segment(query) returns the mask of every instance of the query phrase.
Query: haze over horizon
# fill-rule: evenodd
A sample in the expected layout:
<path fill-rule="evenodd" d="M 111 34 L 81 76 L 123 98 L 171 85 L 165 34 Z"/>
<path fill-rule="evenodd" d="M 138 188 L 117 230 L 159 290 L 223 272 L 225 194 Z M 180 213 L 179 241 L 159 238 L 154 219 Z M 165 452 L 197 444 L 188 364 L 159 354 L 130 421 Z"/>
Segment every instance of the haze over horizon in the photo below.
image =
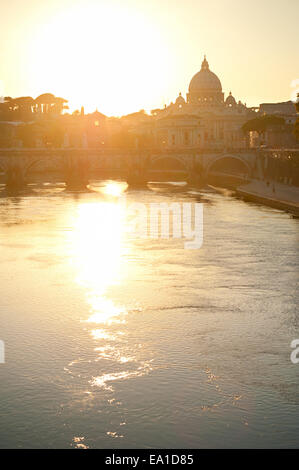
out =
<path fill-rule="evenodd" d="M 213 0 L 209 2 L 189 0 L 175 4 L 170 0 L 152 0 L 148 2 L 108 0 L 65 0 L 46 2 L 13 0 L 2 6 L 0 36 L 3 46 L 0 57 L 0 96 L 37 96 L 42 93 L 49 92 L 68 99 L 71 111 L 82 106 L 89 112 L 96 108 L 108 115 L 120 115 L 144 109 L 149 110 L 174 101 L 180 92 L 185 96 L 192 76 L 199 71 L 205 53 L 211 69 L 220 79 L 226 97 L 231 90 L 236 99 L 253 106 L 266 102 L 286 101 L 293 98 L 295 90 L 299 88 L 297 25 L 299 6 L 298 0 L 266 0 L 262 2 L 252 0 L 249 8 L 234 0 Z"/>

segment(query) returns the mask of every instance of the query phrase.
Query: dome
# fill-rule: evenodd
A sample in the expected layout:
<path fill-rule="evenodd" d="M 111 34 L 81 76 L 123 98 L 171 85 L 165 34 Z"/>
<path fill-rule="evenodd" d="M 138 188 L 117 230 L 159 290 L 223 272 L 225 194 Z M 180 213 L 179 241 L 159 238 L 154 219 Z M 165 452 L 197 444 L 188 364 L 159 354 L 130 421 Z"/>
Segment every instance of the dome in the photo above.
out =
<path fill-rule="evenodd" d="M 228 97 L 226 98 L 225 103 L 226 105 L 230 106 L 234 106 L 236 105 L 236 101 L 234 97 L 233 97 L 231 92 L 230 92 Z"/>
<path fill-rule="evenodd" d="M 182 105 L 185 104 L 185 100 L 182 96 L 180 92 L 178 97 L 179 98 L 177 98 L 175 103 L 178 105 Z"/>
<path fill-rule="evenodd" d="M 210 71 L 208 63 L 204 55 L 204 59 L 202 63 L 201 70 L 196 74 L 192 77 L 189 87 L 189 92 L 213 91 L 222 91 L 221 83 L 217 75 Z"/>

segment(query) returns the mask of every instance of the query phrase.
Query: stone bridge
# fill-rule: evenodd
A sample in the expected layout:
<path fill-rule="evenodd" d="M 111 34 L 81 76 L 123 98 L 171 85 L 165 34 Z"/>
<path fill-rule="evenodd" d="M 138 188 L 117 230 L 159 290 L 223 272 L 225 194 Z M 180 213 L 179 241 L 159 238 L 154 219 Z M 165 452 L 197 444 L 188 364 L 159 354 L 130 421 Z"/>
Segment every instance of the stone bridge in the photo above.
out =
<path fill-rule="evenodd" d="M 256 163 L 257 152 L 250 150 L 220 152 L 188 151 L 177 152 L 169 151 L 154 152 L 148 151 L 121 152 L 116 150 L 92 149 L 0 149 L 0 168 L 1 182 L 10 187 L 20 187 L 31 181 L 35 174 L 44 175 L 42 179 L 58 173 L 69 186 L 84 186 L 88 183 L 88 179 L 93 176 L 102 177 L 113 177 L 125 179 L 130 183 L 144 182 L 162 178 L 186 179 L 195 182 L 204 181 L 211 175 L 216 174 L 237 175 L 245 177 L 251 176 Z"/>

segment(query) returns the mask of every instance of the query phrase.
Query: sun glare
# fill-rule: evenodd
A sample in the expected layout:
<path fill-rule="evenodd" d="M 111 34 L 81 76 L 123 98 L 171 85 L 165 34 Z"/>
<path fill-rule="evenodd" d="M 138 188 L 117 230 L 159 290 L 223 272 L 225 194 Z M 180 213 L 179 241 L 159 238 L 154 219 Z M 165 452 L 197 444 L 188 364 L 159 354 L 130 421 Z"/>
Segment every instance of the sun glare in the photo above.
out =
<path fill-rule="evenodd" d="M 40 30 L 38 26 L 32 39 L 31 62 L 32 77 L 36 90 L 43 86 L 43 92 L 48 91 L 68 98 L 71 110 L 84 105 L 87 111 L 94 111 L 96 105 L 103 113 L 119 115 L 138 110 L 142 107 L 149 107 L 157 101 L 160 88 L 170 80 L 167 61 L 169 51 L 159 28 L 137 10 L 125 9 L 118 4 L 117 8 L 111 4 L 90 5 L 90 7 L 74 7 L 48 21 Z"/>
<path fill-rule="evenodd" d="M 119 197 L 124 191 L 128 185 L 125 183 L 112 182 L 114 181 L 107 183 L 104 187 L 102 191 L 105 194 L 109 196 Z"/>

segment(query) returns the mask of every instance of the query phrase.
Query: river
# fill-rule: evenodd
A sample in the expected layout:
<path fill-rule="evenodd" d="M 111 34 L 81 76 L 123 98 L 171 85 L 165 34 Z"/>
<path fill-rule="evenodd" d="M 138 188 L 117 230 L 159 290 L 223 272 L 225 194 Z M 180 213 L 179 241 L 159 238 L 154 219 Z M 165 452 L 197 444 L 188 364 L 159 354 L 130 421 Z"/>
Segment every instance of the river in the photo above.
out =
<path fill-rule="evenodd" d="M 0 364 L 0 448 L 168 448 L 299 447 L 299 365 L 291 362 L 291 341 L 299 337 L 298 242 L 299 222 L 285 212 L 241 201 L 229 193 L 219 194 L 209 189 L 195 191 L 181 185 L 155 184 L 148 189 L 126 190 L 127 201 L 147 204 L 154 202 L 203 202 L 204 236 L 201 249 L 185 249 L 182 239 L 143 239 L 136 236 L 118 198 L 126 189 L 124 183 L 108 182 L 93 182 L 91 191 L 80 193 L 67 192 L 59 185 L 36 185 L 19 197 L 0 195 L 0 338 L 5 343 L 5 364 Z"/>

